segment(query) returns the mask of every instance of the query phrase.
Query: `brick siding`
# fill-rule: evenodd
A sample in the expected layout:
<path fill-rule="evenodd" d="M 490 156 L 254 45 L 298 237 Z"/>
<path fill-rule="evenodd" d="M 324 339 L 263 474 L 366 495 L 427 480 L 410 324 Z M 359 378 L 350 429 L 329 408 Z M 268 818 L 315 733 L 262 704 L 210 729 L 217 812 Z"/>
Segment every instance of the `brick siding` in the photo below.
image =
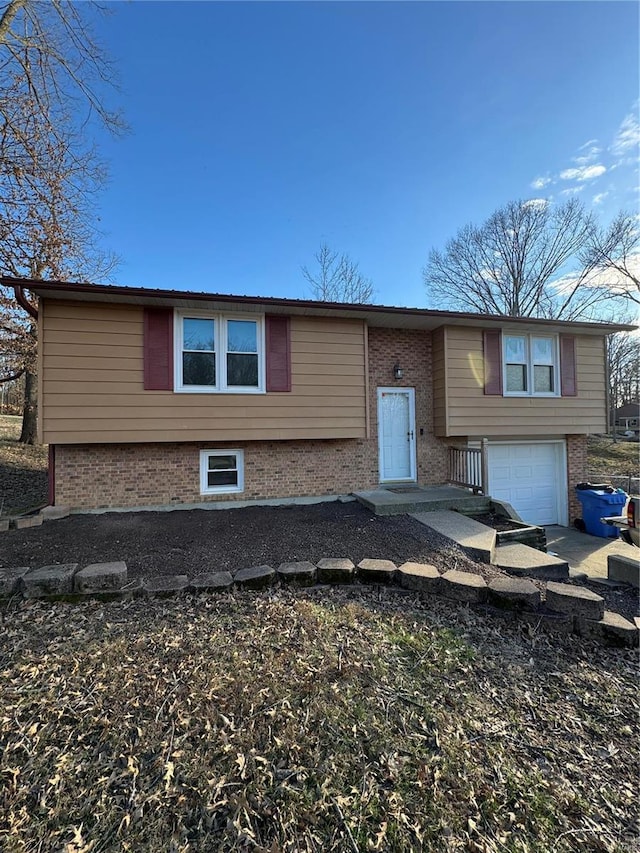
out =
<path fill-rule="evenodd" d="M 448 442 L 435 437 L 433 417 L 432 350 L 431 334 L 424 331 L 369 328 L 369 372 L 371 440 L 371 448 L 376 460 L 376 477 L 378 447 L 377 424 L 377 387 L 415 387 L 416 449 L 418 482 L 425 485 L 444 483 L 448 474 Z M 400 381 L 393 378 L 393 367 L 397 362 L 403 370 L 403 377 Z"/>
<path fill-rule="evenodd" d="M 585 482 L 587 478 L 587 435 L 566 435 L 567 461 L 567 473 L 569 508 L 569 525 L 573 523 L 574 519 L 582 517 L 582 508 L 576 496 L 575 487 L 578 483 Z"/>
<path fill-rule="evenodd" d="M 110 445 L 57 445 L 56 450 L 56 502 L 78 508 L 119 507 L 270 498 L 349 493 L 355 488 L 369 488 L 376 484 L 377 471 L 368 463 L 366 442 L 356 440 L 288 441 L 218 443 L 173 443 Z M 244 489 L 243 493 L 200 495 L 200 449 L 242 449 L 244 453 Z"/>

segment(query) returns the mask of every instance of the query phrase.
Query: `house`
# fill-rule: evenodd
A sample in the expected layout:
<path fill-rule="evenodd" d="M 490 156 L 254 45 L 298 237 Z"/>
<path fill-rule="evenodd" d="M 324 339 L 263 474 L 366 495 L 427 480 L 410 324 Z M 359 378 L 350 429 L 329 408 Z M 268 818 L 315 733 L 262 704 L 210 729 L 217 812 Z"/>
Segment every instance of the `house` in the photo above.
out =
<path fill-rule="evenodd" d="M 615 427 L 616 431 L 622 432 L 626 432 L 630 431 L 636 433 L 640 432 L 640 403 L 636 402 L 631 402 L 611 411 L 609 422 Z"/>
<path fill-rule="evenodd" d="M 573 487 L 585 478 L 587 434 L 606 431 L 604 342 L 607 334 L 630 327 L 608 324 L 572 323 L 414 309 L 53 282 L 20 282 L 39 297 L 39 359 L 40 439 L 50 445 L 51 501 L 81 510 L 338 495 L 388 484 L 439 484 L 451 481 L 450 448 L 485 448 L 489 494 L 509 501 L 530 523 L 567 525 L 580 511 Z"/>

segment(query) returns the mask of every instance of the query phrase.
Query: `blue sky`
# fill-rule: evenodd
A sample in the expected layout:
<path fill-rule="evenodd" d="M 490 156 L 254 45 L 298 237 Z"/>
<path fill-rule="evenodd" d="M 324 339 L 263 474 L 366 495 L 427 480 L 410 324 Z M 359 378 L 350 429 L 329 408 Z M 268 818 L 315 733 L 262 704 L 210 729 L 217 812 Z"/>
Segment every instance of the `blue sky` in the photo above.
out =
<path fill-rule="evenodd" d="M 550 198 L 557 203 L 575 192 L 607 222 L 619 208 L 638 208 L 639 6 L 634 2 L 407 2 L 232 2 L 139 2 L 110 4 L 113 14 L 99 25 L 99 36 L 118 67 L 122 88 L 118 98 L 132 131 L 121 140 L 99 138 L 100 149 L 110 166 L 111 179 L 99 205 L 106 245 L 123 259 L 114 280 L 127 285 L 290 297 L 309 296 L 300 265 L 310 265 L 321 241 L 351 256 L 376 286 L 376 301 L 387 304 L 426 306 L 422 270 L 431 247 L 441 247 L 467 222 L 481 223 L 500 205 L 517 198 Z"/>

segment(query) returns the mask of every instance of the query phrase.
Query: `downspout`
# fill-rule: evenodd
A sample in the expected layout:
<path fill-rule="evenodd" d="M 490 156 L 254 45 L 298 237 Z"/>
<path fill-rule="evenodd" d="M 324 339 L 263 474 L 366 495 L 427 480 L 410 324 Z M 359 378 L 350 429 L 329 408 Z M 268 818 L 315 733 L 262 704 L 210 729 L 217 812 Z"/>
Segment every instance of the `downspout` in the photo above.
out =
<path fill-rule="evenodd" d="M 32 318 L 37 320 L 38 316 L 38 311 L 34 306 L 30 304 L 21 285 L 14 285 L 13 287 L 16 299 L 18 303 Z"/>

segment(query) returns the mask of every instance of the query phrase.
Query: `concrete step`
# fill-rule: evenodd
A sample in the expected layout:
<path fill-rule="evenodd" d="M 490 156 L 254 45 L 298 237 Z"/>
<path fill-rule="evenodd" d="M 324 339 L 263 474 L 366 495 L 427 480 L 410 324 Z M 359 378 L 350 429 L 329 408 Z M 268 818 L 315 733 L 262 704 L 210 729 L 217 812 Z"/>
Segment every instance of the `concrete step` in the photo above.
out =
<path fill-rule="evenodd" d="M 355 499 L 368 509 L 378 515 L 410 514 L 420 512 L 457 509 L 466 513 L 482 513 L 489 510 L 490 499 L 484 496 L 474 495 L 467 490 L 451 486 L 434 486 L 421 488 L 410 488 L 394 491 L 384 488 L 354 493 Z"/>
<path fill-rule="evenodd" d="M 485 563 L 491 563 L 496 547 L 496 530 L 478 522 L 458 512 L 448 510 L 411 513 L 411 517 L 428 526 L 461 547 L 470 559 Z"/>
<path fill-rule="evenodd" d="M 496 566 L 514 574 L 534 577 L 547 580 L 561 580 L 569 578 L 569 567 L 566 561 L 523 544 L 500 545 L 496 548 L 492 562 Z"/>

